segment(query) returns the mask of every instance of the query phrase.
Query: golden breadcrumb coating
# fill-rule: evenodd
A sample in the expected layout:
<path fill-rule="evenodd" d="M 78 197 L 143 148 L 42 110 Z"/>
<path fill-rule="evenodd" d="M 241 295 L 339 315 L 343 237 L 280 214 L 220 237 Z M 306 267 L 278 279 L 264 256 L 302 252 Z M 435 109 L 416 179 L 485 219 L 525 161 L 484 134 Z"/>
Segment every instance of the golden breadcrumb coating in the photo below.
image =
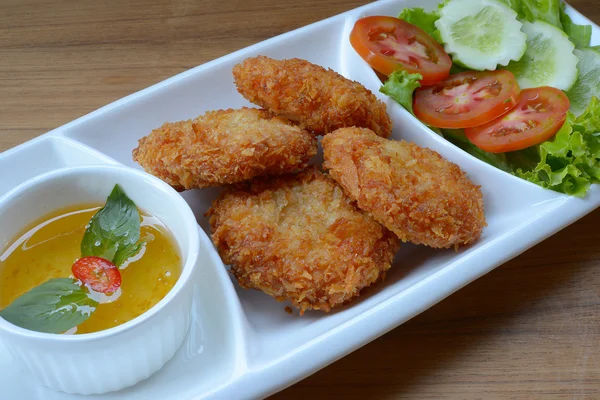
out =
<path fill-rule="evenodd" d="M 485 222 L 483 198 L 479 186 L 472 184 L 458 166 L 442 158 L 438 153 L 411 143 L 380 138 L 368 129 L 344 128 L 325 136 L 322 141 L 324 152 L 324 166 L 352 199 L 356 200 L 359 207 L 373 215 L 375 219 L 395 233 L 401 240 L 438 248 L 448 248 L 472 242 L 480 237 Z"/>
<path fill-rule="evenodd" d="M 375 95 L 359 83 L 345 78 L 331 69 L 327 69 L 301 59 L 275 60 L 262 56 L 247 59 L 233 68 L 234 79 L 239 92 L 249 101 L 267 109 L 273 113 L 285 117 L 318 134 L 325 134 L 339 128 L 355 126 L 369 128 L 382 137 L 389 137 L 392 125 L 384 103 L 377 99 Z"/>
<path fill-rule="evenodd" d="M 208 213 L 213 241 L 224 262 L 231 265 L 231 271 L 242 287 L 261 290 L 280 301 L 289 300 L 302 312 L 313 309 L 327 312 L 359 295 L 361 290 L 384 277 L 399 246 L 397 237 L 355 206 L 338 185 L 328 176 L 311 167 L 297 175 L 288 175 L 266 180 L 258 179 L 222 194 L 213 204 Z"/>
<path fill-rule="evenodd" d="M 265 110 L 244 108 L 212 111 L 192 120 L 165 124 L 138 141 L 140 146 L 133 151 L 133 159 L 137 162 L 148 172 L 160 178 L 178 190 L 215 186 L 240 182 L 262 175 L 279 175 L 296 171 L 305 167 L 310 159 L 317 151 L 317 142 L 313 135 L 281 118 L 274 117 Z"/>

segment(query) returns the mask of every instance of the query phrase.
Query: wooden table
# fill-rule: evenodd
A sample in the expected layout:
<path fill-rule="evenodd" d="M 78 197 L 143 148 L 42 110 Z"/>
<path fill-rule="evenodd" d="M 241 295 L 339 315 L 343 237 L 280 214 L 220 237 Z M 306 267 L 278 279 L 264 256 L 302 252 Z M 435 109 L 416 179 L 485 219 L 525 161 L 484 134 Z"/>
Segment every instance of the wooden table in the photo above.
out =
<path fill-rule="evenodd" d="M 453 398 L 458 399 L 531 398 L 600 399 L 600 209 L 463 289 L 443 302 L 363 348 L 277 395 L 273 399 L 340 398 L 346 399 Z M 252 0 L 81 1 L 1 0 L 0 5 L 0 152 L 94 110 L 110 102 L 197 65 L 273 36 L 367 3 L 359 0 L 280 0 L 276 2 Z M 599 0 L 572 0 L 571 4 L 600 24 Z"/>

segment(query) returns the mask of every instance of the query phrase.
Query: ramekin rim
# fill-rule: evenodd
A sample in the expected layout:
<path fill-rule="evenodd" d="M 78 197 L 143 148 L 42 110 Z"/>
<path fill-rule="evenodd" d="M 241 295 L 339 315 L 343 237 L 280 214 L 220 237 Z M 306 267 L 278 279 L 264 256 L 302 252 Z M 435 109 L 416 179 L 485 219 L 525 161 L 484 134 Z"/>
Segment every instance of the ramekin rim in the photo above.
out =
<path fill-rule="evenodd" d="M 189 246 L 184 256 L 186 261 L 182 268 L 182 273 L 173 287 L 159 302 L 145 312 L 129 321 L 114 327 L 96 332 L 74 335 L 68 335 L 39 332 L 23 328 L 13 324 L 0 317 L 0 330 L 14 335 L 33 340 L 73 343 L 89 342 L 123 334 L 132 329 L 149 321 L 168 305 L 183 289 L 191 279 L 200 253 L 200 235 L 205 234 L 198 226 L 193 212 L 185 200 L 170 186 L 161 180 L 143 171 L 121 165 L 87 165 L 79 166 L 58 168 L 38 175 L 25 181 L 0 197 L 0 210 L 12 198 L 42 183 L 78 172 L 101 170 L 113 171 L 133 175 L 137 179 L 147 180 L 156 188 L 166 194 L 181 213 L 184 221 L 186 234 L 189 238 Z"/>

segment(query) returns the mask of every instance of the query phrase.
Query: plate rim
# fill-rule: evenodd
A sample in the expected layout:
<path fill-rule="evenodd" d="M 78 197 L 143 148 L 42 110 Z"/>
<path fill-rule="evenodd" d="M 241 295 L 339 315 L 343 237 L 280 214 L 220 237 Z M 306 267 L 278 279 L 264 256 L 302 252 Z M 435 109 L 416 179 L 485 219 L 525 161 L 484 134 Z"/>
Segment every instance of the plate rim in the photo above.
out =
<path fill-rule="evenodd" d="M 581 218 L 600 206 L 600 185 L 596 185 L 584 199 L 568 196 L 556 197 L 559 204 L 536 218 L 521 225 L 511 232 L 496 239 L 493 243 L 519 241 L 516 252 L 512 251 L 504 258 L 499 258 L 487 267 L 470 274 L 465 270 L 468 266 L 462 257 L 430 275 L 404 291 L 394 294 L 369 310 L 350 318 L 332 330 L 314 338 L 293 351 L 256 370 L 241 369 L 220 385 L 192 398 L 200 399 L 214 396 L 239 395 L 242 387 L 247 398 L 265 397 L 286 388 L 384 334 L 439 302 L 453 293 Z M 238 56 L 252 52 L 259 47 L 283 41 L 298 34 L 318 28 L 332 22 L 345 19 L 355 14 L 367 12 L 373 8 L 396 4 L 401 7 L 403 0 L 382 0 L 358 7 L 251 45 L 182 72 L 112 102 L 74 120 L 0 153 L 0 159 L 18 152 L 40 141 L 55 138 L 71 142 L 103 157 L 119 165 L 124 165 L 105 153 L 65 134 L 69 129 L 104 113 L 123 106 L 140 97 L 168 86 L 188 76 L 200 73 Z M 432 300 L 412 304 L 410 312 L 393 310 L 394 305 L 412 296 L 426 297 Z M 431 294 L 423 293 L 423 288 L 447 279 L 457 282 L 453 285 L 447 285 L 444 290 Z M 584 20 L 598 31 L 600 27 L 567 3 L 567 12 Z M 527 241 L 526 234 L 530 231 L 539 231 L 540 226 L 544 226 L 544 234 Z M 466 255 L 467 259 L 484 258 L 489 252 L 479 251 Z M 571 210 L 567 218 L 556 219 L 554 214 L 565 209 Z M 342 343 L 335 337 L 342 331 L 350 338 Z M 328 354 L 315 361 L 314 353 Z M 415 118 L 420 125 L 418 129 L 429 130 Z M 282 373 L 287 364 L 291 367 Z M 248 353 L 241 358 L 248 359 Z"/>

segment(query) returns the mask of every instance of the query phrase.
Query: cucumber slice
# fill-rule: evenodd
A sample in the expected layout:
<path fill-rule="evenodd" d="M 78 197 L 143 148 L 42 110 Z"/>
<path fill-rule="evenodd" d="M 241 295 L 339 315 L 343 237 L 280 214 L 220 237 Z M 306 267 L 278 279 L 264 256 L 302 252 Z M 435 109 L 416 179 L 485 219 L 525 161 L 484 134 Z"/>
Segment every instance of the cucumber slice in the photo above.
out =
<path fill-rule="evenodd" d="M 521 59 L 508 65 L 507 69 L 513 73 L 522 89 L 543 86 L 550 86 L 567 91 L 574 85 L 578 75 L 577 64 L 577 57 L 573 54 L 574 44 L 570 42 L 568 36 L 561 30 L 552 25 L 542 21 L 536 21 L 532 23 L 527 22 L 523 24 L 522 30 L 527 36 L 527 50 Z"/>
<path fill-rule="evenodd" d="M 526 50 L 526 36 L 521 30 L 522 24 L 518 21 L 516 12 L 505 4 L 497 0 L 450 0 L 440 11 L 440 18 L 435 23 L 440 33 L 446 52 L 452 55 L 454 61 L 469 68 L 477 70 L 495 70 L 498 64 L 505 66 L 512 60 L 519 60 Z"/>
<path fill-rule="evenodd" d="M 579 115 L 584 112 L 590 103 L 593 96 L 600 99 L 600 52 L 590 49 L 577 49 L 573 51 L 579 61 L 577 65 L 579 72 L 579 76 L 575 84 L 567 93 L 571 103 L 571 109 L 574 114 Z"/>

